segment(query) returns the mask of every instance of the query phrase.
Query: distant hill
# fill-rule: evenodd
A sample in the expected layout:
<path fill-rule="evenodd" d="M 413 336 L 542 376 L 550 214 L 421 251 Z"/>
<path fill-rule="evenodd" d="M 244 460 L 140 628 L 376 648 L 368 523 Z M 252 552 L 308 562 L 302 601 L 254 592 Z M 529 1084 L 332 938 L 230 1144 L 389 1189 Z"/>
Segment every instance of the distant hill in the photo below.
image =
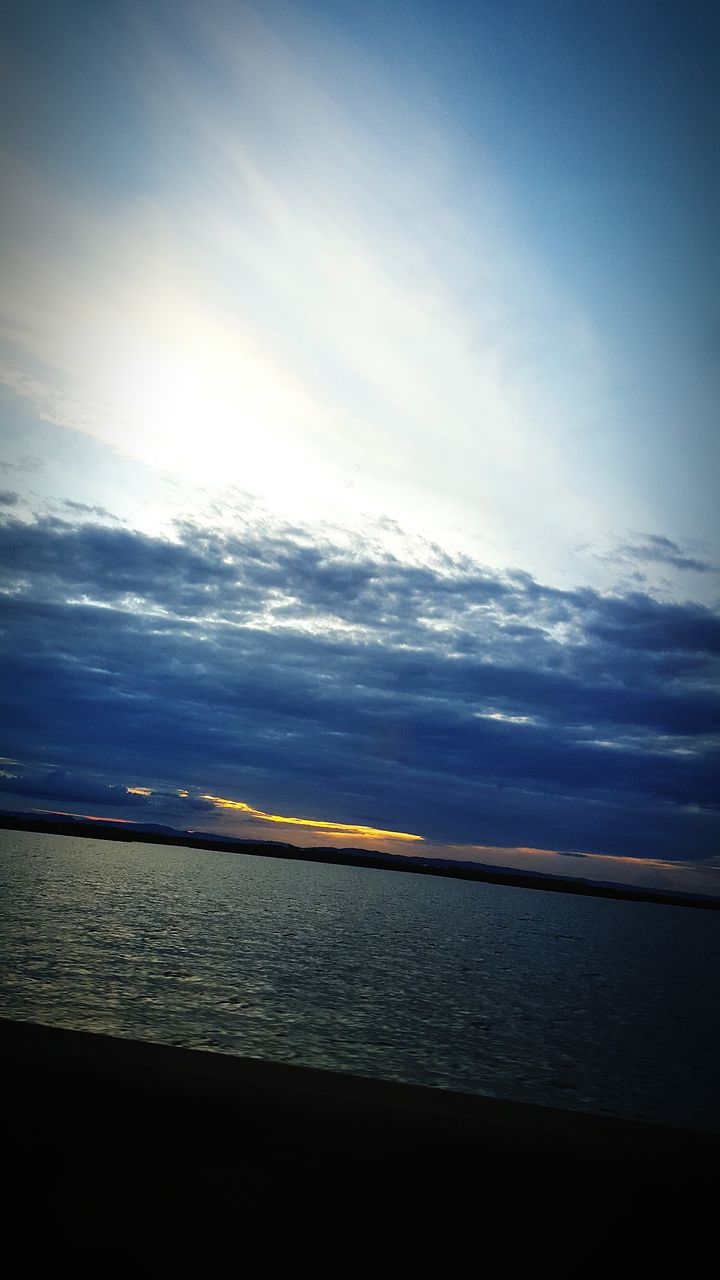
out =
<path fill-rule="evenodd" d="M 616 883 L 499 867 L 481 863 L 385 853 L 355 848 L 304 847 L 278 841 L 259 841 L 194 830 L 181 830 L 165 825 L 96 818 L 98 819 L 0 810 L 0 828 L 51 834 L 139 843 L 163 844 L 330 864 L 355 866 L 394 872 L 407 872 L 504 885 L 512 887 L 715 910 L 720 910 L 720 898 L 699 894 L 637 888 Z"/>

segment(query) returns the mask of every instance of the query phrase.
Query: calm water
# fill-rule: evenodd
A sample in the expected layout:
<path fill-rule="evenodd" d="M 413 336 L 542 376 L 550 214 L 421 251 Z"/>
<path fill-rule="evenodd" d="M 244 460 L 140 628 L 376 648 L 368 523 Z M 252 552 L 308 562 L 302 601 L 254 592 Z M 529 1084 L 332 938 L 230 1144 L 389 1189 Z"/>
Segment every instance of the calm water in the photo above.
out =
<path fill-rule="evenodd" d="M 362 869 L 292 863 L 229 853 L 4 832 L 0 834 L 0 1014 L 19 1019 L 437 1086 L 494 1096 L 720 1129 L 720 913 L 584 898 Z"/>

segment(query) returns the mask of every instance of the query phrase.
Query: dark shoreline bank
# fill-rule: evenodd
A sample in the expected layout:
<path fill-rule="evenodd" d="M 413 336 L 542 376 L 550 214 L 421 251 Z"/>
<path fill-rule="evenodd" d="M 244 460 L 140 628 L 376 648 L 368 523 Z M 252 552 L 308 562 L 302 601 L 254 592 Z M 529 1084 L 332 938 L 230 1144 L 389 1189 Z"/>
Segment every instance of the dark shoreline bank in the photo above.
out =
<path fill-rule="evenodd" d="M 381 1264 L 385 1256 L 447 1262 L 469 1248 L 477 1265 L 491 1246 L 500 1246 L 505 1259 L 556 1260 L 564 1249 L 576 1262 L 604 1246 L 617 1249 L 619 1231 L 629 1228 L 620 1256 L 634 1239 L 640 1241 L 643 1258 L 666 1249 L 674 1226 L 689 1266 L 694 1238 L 705 1226 L 684 1217 L 685 1204 L 698 1211 L 714 1186 L 720 1135 L 487 1098 L 0 1019 L 0 1055 L 12 1104 L 4 1127 L 6 1168 L 11 1174 L 11 1227 L 20 1212 L 30 1213 L 30 1262 L 46 1265 L 57 1259 L 60 1246 L 92 1274 L 201 1274 L 216 1250 L 235 1249 L 235 1266 L 244 1265 L 249 1247 L 262 1249 L 264 1260 L 291 1264 L 304 1257 L 344 1268 L 357 1254 Z M 575 1254 L 574 1230 L 585 1232 Z M 661 1222 L 656 1215 L 663 1204 L 670 1212 Z"/>
<path fill-rule="evenodd" d="M 0 829 L 15 830 L 126 842 L 177 846 L 310 862 L 361 867 L 394 872 L 420 874 L 528 889 L 707 910 L 720 910 L 720 899 L 698 894 L 643 889 L 613 884 L 527 872 L 516 872 L 480 864 L 424 859 L 420 856 L 394 855 L 351 849 L 297 846 L 280 842 L 254 842 L 225 837 L 214 838 L 204 833 L 200 837 L 178 830 L 145 828 L 102 820 L 65 822 L 0 811 Z"/>

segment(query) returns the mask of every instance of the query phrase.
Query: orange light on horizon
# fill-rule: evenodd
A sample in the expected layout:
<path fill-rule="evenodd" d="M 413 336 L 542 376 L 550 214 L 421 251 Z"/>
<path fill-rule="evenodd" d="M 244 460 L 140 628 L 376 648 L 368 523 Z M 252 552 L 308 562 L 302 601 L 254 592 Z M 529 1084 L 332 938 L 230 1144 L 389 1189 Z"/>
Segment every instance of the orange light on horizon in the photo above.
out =
<path fill-rule="evenodd" d="M 534 857 L 551 857 L 559 859 L 577 859 L 581 861 L 600 861 L 627 864 L 631 867 L 646 867 L 664 870 L 675 868 L 685 868 L 687 864 L 679 860 L 661 859 L 650 857 L 599 853 L 595 852 L 556 850 L 526 846 L 461 845 L 456 847 L 466 850 L 471 850 L 483 853 L 505 853 L 527 855 Z"/>
<path fill-rule="evenodd" d="M 69 811 L 51 810 L 38 808 L 34 808 L 31 812 L 45 814 L 52 816 L 69 816 L 89 821 L 108 822 L 122 824 L 137 825 L 137 821 L 123 818 L 115 818 Z"/>
<path fill-rule="evenodd" d="M 146 787 L 126 787 L 127 793 L 135 795 L 148 796 L 153 794 L 151 789 Z"/>
<path fill-rule="evenodd" d="M 296 825 L 310 828 L 321 834 L 332 836 L 337 835 L 353 836 L 377 839 L 390 839 L 408 842 L 423 841 L 423 837 L 415 834 L 386 830 L 367 826 L 301 818 L 297 817 L 270 814 L 252 807 L 243 802 L 236 801 L 204 793 L 201 798 L 210 802 L 218 808 L 241 812 L 258 820 L 285 825 Z"/>

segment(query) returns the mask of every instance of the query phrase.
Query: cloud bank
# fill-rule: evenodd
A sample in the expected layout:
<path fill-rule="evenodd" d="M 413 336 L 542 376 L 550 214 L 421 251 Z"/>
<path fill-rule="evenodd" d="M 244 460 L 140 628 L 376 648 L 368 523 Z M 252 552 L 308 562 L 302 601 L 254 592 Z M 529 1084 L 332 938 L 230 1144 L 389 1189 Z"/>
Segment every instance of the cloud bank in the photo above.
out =
<path fill-rule="evenodd" d="M 367 542 L 323 540 L 304 529 L 249 519 L 233 532 L 183 523 L 172 541 L 112 525 L 45 518 L 26 523 L 9 516 L 0 528 L 4 627 L 2 641 L 4 753 L 20 761 L 25 790 L 45 778 L 46 795 L 81 798 L 63 779 L 92 776 L 96 786 L 148 788 L 167 793 L 170 814 L 184 812 L 176 791 L 232 798 L 256 811 L 421 835 L 430 842 L 517 846 L 693 861 L 710 858 L 717 850 L 720 617 L 700 604 L 660 602 L 640 592 L 621 595 L 548 587 L 525 573 L 497 574 L 468 559 L 429 552 L 424 561 L 401 560 Z M 143 804 L 148 797 L 135 793 L 120 803 Z M 11 777 L 3 779 L 7 791 L 23 791 Z"/>

